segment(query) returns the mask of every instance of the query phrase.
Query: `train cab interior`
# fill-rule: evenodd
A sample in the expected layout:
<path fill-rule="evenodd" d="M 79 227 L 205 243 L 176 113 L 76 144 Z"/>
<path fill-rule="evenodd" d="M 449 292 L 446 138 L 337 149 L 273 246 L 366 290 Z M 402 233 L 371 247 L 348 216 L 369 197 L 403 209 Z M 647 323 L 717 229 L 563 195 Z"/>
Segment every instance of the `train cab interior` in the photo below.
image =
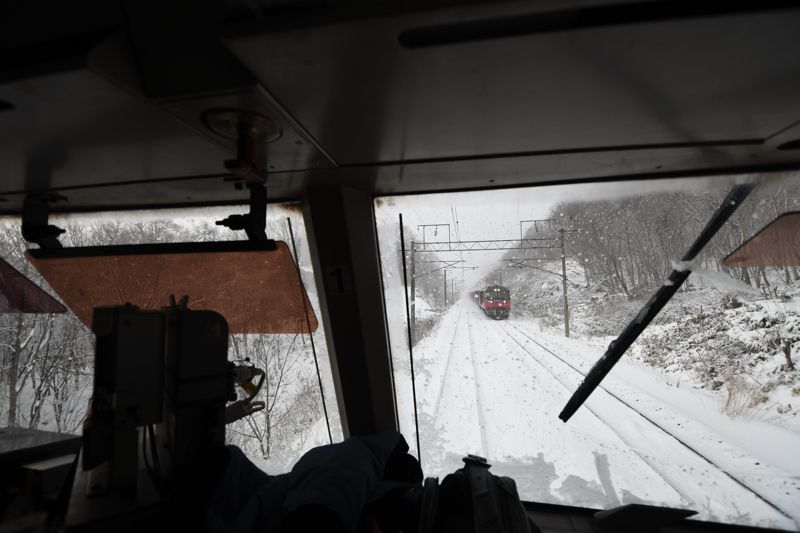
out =
<path fill-rule="evenodd" d="M 800 5 L 794 1 L 542 0 L 9 0 L 0 11 L 0 531 L 155 531 L 188 528 L 213 531 L 614 531 L 797 531 L 800 523 L 800 361 L 800 52 Z M 477 519 L 480 505 L 440 507 L 439 515 L 428 481 L 487 460 L 493 474 L 513 479 L 527 519 L 525 530 Z M 311 479 L 309 490 L 362 498 L 336 518 L 317 499 L 305 506 L 290 500 Z M 262 492 L 255 512 L 245 493 L 269 478 L 270 488 L 285 482 L 288 496 L 276 505 Z M 445 528 L 446 512 L 477 517 L 467 526 Z M 259 471 L 229 478 L 236 460 Z M 371 483 L 395 483 L 374 497 Z"/>

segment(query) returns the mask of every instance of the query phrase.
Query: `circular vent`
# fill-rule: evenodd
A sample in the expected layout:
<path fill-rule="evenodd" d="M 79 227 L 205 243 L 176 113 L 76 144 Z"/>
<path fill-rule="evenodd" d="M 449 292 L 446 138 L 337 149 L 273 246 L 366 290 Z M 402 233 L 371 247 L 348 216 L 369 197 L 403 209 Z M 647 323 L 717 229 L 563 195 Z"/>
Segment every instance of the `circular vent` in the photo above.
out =
<path fill-rule="evenodd" d="M 232 140 L 238 140 L 242 137 L 247 137 L 256 142 L 269 143 L 274 142 L 282 136 L 282 130 L 278 124 L 270 118 L 254 112 L 230 108 L 218 108 L 205 111 L 202 116 L 202 120 L 206 127 L 215 133 Z"/>

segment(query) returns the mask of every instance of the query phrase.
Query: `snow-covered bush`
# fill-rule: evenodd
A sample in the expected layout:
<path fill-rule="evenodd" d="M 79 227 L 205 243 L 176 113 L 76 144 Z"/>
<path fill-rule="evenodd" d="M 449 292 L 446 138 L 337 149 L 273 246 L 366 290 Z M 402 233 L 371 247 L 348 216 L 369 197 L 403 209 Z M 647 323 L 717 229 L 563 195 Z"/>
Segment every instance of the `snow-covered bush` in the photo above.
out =
<path fill-rule="evenodd" d="M 671 323 L 652 327 L 645 331 L 634 354 L 642 362 L 671 374 L 688 375 L 698 387 L 724 394 L 720 409 L 730 417 L 751 417 L 763 412 L 770 400 L 783 389 L 782 398 L 800 384 L 800 372 L 793 370 L 786 355 L 787 349 L 791 354 L 800 342 L 800 317 L 796 312 L 758 303 L 741 302 L 732 298 L 724 298 L 718 306 L 700 308 Z M 777 414 L 788 412 L 785 405 L 778 405 Z"/>
<path fill-rule="evenodd" d="M 763 409 L 763 404 L 768 400 L 768 396 L 762 392 L 761 388 L 750 379 L 742 375 L 736 375 L 729 378 L 725 385 L 725 390 L 727 394 L 723 408 L 724 413 L 732 418 L 750 418 L 754 416 L 758 410 Z"/>

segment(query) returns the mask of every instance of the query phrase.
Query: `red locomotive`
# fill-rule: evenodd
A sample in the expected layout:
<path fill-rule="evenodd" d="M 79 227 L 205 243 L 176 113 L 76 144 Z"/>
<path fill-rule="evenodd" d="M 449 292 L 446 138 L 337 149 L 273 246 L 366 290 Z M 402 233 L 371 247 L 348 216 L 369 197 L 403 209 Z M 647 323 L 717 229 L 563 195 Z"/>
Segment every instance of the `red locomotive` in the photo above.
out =
<path fill-rule="evenodd" d="M 492 285 L 481 291 L 476 291 L 475 295 L 479 305 L 486 315 L 495 319 L 505 319 L 509 317 L 511 305 L 510 292 L 508 288 L 497 285 Z"/>

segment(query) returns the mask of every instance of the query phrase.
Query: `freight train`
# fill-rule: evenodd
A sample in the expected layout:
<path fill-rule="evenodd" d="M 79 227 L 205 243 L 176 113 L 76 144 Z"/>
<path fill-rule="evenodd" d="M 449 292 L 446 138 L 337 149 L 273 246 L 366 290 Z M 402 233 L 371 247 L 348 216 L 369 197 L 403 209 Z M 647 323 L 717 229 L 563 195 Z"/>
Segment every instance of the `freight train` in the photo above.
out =
<path fill-rule="evenodd" d="M 473 292 L 473 297 L 485 314 L 490 317 L 496 319 L 506 319 L 509 317 L 511 306 L 510 292 L 508 288 L 497 285 L 491 285 L 485 289 Z"/>

